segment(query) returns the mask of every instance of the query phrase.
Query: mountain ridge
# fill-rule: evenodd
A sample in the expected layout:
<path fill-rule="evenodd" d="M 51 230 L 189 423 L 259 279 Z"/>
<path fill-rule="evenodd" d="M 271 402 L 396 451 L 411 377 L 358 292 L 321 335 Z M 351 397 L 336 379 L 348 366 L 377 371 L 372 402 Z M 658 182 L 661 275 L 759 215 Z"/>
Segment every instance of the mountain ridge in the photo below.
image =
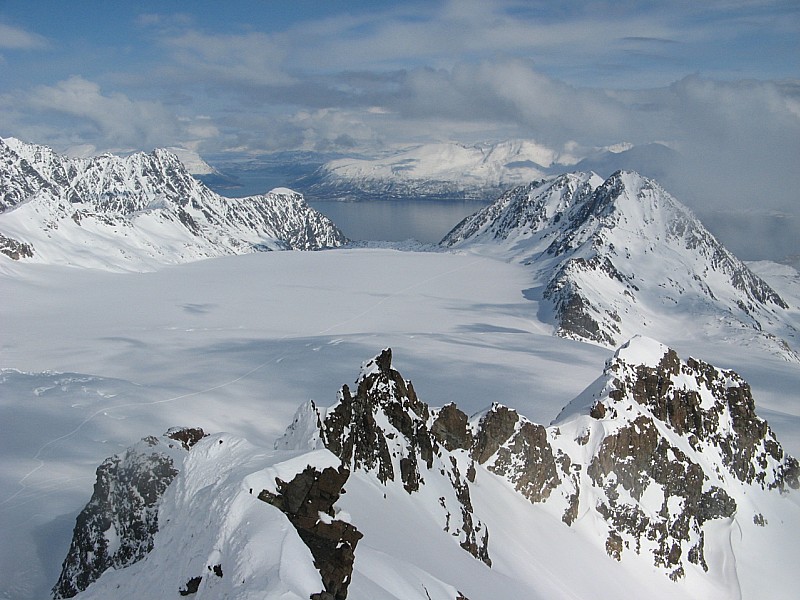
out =
<path fill-rule="evenodd" d="M 538 181 L 508 191 L 487 207 L 460 222 L 440 243 L 447 248 L 487 253 L 531 266 L 535 284 L 525 295 L 539 303 L 539 318 L 554 325 L 557 334 L 613 347 L 637 333 L 666 338 L 671 321 L 667 317 L 687 313 L 696 316 L 694 327 L 719 320 L 719 328 L 749 332 L 789 360 L 798 360 L 796 353 L 781 338 L 797 338 L 797 332 L 785 313 L 789 307 L 782 297 L 723 246 L 690 211 L 655 182 L 634 172 L 618 171 L 605 180 L 593 173 L 575 173 Z"/>
<path fill-rule="evenodd" d="M 71 159 L 57 154 L 49 148 L 12 140 L 0 142 L 0 231 L 3 251 L 9 258 L 89 266 L 103 265 L 126 269 L 149 268 L 158 264 L 262 250 L 297 249 L 307 250 L 337 247 L 347 242 L 346 238 L 330 220 L 308 206 L 301 195 L 285 189 L 240 199 L 229 199 L 215 193 L 190 175 L 175 154 L 163 149 L 122 157 L 103 155 L 89 159 Z"/>
<path fill-rule="evenodd" d="M 200 598 L 232 594 L 239 598 L 388 598 L 453 600 L 514 592 L 540 597 L 538 563 L 557 568 L 538 545 L 524 551 L 537 559 L 520 572 L 508 551 L 542 534 L 557 555 L 562 544 L 578 542 L 607 555 L 598 565 L 574 564 L 579 569 L 611 569 L 622 580 L 594 582 L 600 594 L 628 583 L 636 589 L 638 573 L 648 572 L 654 595 L 720 598 L 741 594 L 740 578 L 754 568 L 743 562 L 733 574 L 728 567 L 750 545 L 767 546 L 787 532 L 772 520 L 795 515 L 781 499 L 798 487 L 799 463 L 785 454 L 766 422 L 756 416 L 749 386 L 737 375 L 695 359 L 681 360 L 674 351 L 648 338 L 636 338 L 623 345 L 607 363 L 601 377 L 563 411 L 550 426 L 541 426 L 497 403 L 471 418 L 451 404 L 433 409 L 418 398 L 411 383 L 393 369 L 390 348 L 363 364 L 354 395 L 343 385 L 334 406 L 321 409 L 312 401 L 301 407 L 272 455 L 224 433 L 206 436 L 199 430 L 173 429 L 171 437 L 185 461 L 161 493 L 159 528 L 151 538 L 153 548 L 129 565 L 104 571 L 77 598 L 140 597 L 150 589 L 173 590 Z M 316 527 L 320 536 L 343 535 L 357 551 L 326 562 L 314 538 L 302 530 Z M 442 554 L 439 559 L 410 565 L 404 550 L 429 544 Z M 83 538 L 80 518 L 74 534 L 89 549 L 117 536 L 111 528 Z M 514 499 L 524 514 L 497 514 L 491 507 Z M 388 520 L 417 526 L 411 541 Z M 570 597 L 581 583 L 563 580 L 558 594 Z M 244 551 L 271 540 L 274 551 L 254 554 Z M 379 511 L 394 518 L 375 521 L 369 516 L 376 504 Z M 68 558 L 63 568 L 73 582 L 78 572 Z M 304 516 L 297 510 L 304 504 L 321 507 Z M 453 560 L 461 565 L 457 579 L 446 565 Z M 742 543 L 731 546 L 728 538 L 737 529 Z M 148 453 L 160 443 L 154 438 L 146 441 Z"/>

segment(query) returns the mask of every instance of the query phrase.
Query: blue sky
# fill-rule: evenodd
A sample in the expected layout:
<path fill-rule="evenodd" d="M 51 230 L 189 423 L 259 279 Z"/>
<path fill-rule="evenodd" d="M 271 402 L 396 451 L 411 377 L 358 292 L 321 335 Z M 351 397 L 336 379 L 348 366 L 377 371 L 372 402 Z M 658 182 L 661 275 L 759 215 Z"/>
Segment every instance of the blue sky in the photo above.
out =
<path fill-rule="evenodd" d="M 187 146 L 207 156 L 239 156 L 294 149 L 376 152 L 399 145 L 431 141 L 474 142 L 526 137 L 559 151 L 585 152 L 615 143 L 667 142 L 687 158 L 686 180 L 696 178 L 710 204 L 738 203 L 736 208 L 760 207 L 791 216 L 798 213 L 800 137 L 800 4 L 795 0 L 726 0 L 659 2 L 496 1 L 402 2 L 319 0 L 216 2 L 73 2 L 0 0 L 0 136 L 11 135 L 73 153 L 149 150 L 157 146 Z"/>

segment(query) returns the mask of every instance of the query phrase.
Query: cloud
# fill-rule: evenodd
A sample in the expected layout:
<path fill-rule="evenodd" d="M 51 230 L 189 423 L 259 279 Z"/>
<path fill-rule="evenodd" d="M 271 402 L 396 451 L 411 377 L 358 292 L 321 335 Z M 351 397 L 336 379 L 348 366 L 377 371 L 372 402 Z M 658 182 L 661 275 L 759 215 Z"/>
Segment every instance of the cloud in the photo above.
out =
<path fill-rule="evenodd" d="M 153 143 L 166 140 L 178 134 L 175 122 L 160 103 L 151 101 L 135 101 L 118 92 L 103 94 L 98 84 L 78 76 L 73 76 L 68 79 L 60 82 L 53 86 L 38 86 L 33 89 L 28 99 L 32 108 L 39 111 L 70 117 L 92 127 L 96 137 L 116 146 L 147 146 Z"/>
<path fill-rule="evenodd" d="M 45 48 L 49 45 L 45 37 L 29 32 L 23 29 L 0 23 L 0 49 L 19 50 L 32 50 Z"/>
<path fill-rule="evenodd" d="M 294 79 L 284 71 L 283 64 L 286 53 L 285 47 L 273 36 L 260 32 L 249 32 L 242 34 L 209 34 L 194 30 L 189 30 L 176 35 L 172 34 L 162 39 L 162 43 L 172 52 L 172 59 L 179 68 L 188 70 L 187 74 L 195 78 L 200 77 L 205 84 L 220 83 L 235 83 L 246 86 L 287 85 L 293 83 Z"/>
<path fill-rule="evenodd" d="M 133 149 L 150 149 L 161 146 L 176 145 L 193 146 L 203 140 L 218 135 L 219 130 L 209 116 L 177 116 L 158 101 L 132 99 L 120 92 L 104 93 L 99 84 L 79 76 L 73 76 L 51 86 L 39 85 L 27 91 L 17 91 L 0 96 L 0 106 L 9 127 L 28 140 L 50 144 L 63 150 L 78 146 L 93 147 L 103 151 L 125 151 Z"/>

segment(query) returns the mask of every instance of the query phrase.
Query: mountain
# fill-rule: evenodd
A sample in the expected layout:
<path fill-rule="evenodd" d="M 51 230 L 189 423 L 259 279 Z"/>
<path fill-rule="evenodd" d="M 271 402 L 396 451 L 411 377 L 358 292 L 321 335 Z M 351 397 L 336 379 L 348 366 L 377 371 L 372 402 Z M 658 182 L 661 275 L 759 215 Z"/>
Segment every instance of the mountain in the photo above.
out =
<path fill-rule="evenodd" d="M 531 266 L 533 286 L 525 291 L 526 297 L 539 303 L 539 318 L 554 325 L 558 335 L 613 347 L 636 334 L 646 334 L 661 339 L 680 339 L 681 331 L 703 329 L 709 334 L 747 344 L 761 344 L 787 359 L 798 360 L 785 338 L 797 340 L 798 332 L 792 324 L 790 308 L 783 298 L 717 241 L 691 212 L 657 183 L 634 172 L 618 171 L 605 180 L 593 173 L 571 173 L 508 190 L 491 205 L 464 219 L 441 242 L 446 247 L 487 253 Z"/>
<path fill-rule="evenodd" d="M 454 600 L 497 598 L 651 597 L 670 598 L 793 597 L 792 583 L 782 575 L 784 552 L 792 559 L 800 510 L 793 499 L 800 473 L 798 462 L 785 453 L 766 422 L 757 416 L 750 388 L 737 374 L 694 359 L 681 360 L 674 351 L 648 338 L 634 338 L 617 351 L 593 385 L 567 405 L 552 425 L 544 427 L 497 403 L 470 418 L 454 404 L 432 409 L 393 367 L 390 348 L 363 365 L 354 389 L 343 386 L 334 405 L 325 409 L 310 401 L 301 407 L 273 452 L 226 433 L 207 435 L 201 429 L 174 429 L 159 437 L 150 437 L 99 466 L 93 497 L 77 520 L 71 547 L 54 590 L 55 598 L 136 598 L 151 597 Z"/>
<path fill-rule="evenodd" d="M 493 144 L 465 145 L 454 143 L 440 143 L 420 145 L 373 159 L 342 158 L 327 162 L 312 176 L 297 184 L 315 198 L 351 200 L 402 198 L 474 198 L 481 199 L 495 195 L 511 186 L 536 179 L 549 172 L 548 168 L 560 161 L 558 153 L 534 142 L 523 140 L 511 140 Z"/>
<path fill-rule="evenodd" d="M 301 195 L 282 187 L 265 194 L 236 199 L 220 196 L 192 177 L 175 154 L 159 148 L 149 154 L 137 153 L 127 157 L 104 155 L 88 159 L 72 159 L 56 154 L 51 149 L 10 138 L 0 142 L 0 251 L 16 260 L 137 270 L 165 263 L 185 262 L 207 257 L 266 250 L 291 249 L 311 250 L 340 246 L 346 242 L 345 236 L 325 217 L 308 206 Z"/>

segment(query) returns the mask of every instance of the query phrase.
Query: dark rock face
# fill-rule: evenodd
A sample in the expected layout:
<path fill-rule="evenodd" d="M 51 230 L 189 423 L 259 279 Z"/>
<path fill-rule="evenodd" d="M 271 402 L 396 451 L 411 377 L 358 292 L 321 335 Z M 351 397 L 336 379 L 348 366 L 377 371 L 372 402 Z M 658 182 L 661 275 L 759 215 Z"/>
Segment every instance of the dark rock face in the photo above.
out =
<path fill-rule="evenodd" d="M 207 435 L 201 428 L 194 428 L 178 427 L 169 429 L 165 434 L 165 436 L 173 440 L 180 442 L 185 450 L 189 450 L 200 440 Z"/>
<path fill-rule="evenodd" d="M 687 436 L 694 447 L 708 443 L 721 453 L 722 463 L 736 479 L 748 484 L 756 484 L 765 489 L 797 489 L 799 472 L 797 460 L 786 455 L 766 422 L 755 414 L 755 406 L 750 387 L 739 375 L 731 371 L 719 370 L 708 364 L 692 358 L 683 363 L 673 350 L 667 350 L 657 366 L 637 365 L 633 374 L 622 365 L 611 366 L 611 372 L 626 374 L 615 379 L 615 390 L 611 393 L 611 397 L 622 398 L 630 394 L 636 402 L 650 410 L 655 418 L 665 423 L 679 435 Z M 675 383 L 680 376 L 692 378 L 698 383 L 693 389 Z M 700 394 L 706 390 L 714 400 L 702 401 Z"/>
<path fill-rule="evenodd" d="M 449 497 L 441 497 L 439 503 L 444 513 L 444 530 L 458 538 L 460 546 L 486 564 L 491 565 L 488 549 L 489 534 L 485 526 L 475 517 L 470 495 L 469 475 L 475 473 L 466 451 L 472 445 L 467 416 L 452 404 L 433 415 L 428 406 L 418 398 L 411 383 L 391 367 L 392 355 L 390 348 L 385 350 L 364 365 L 354 395 L 346 384 L 341 388 L 338 404 L 328 410 L 324 418 L 317 413 L 315 420 L 319 428 L 320 438 L 325 447 L 339 457 L 348 469 L 373 473 L 382 484 L 399 481 L 407 493 L 412 494 L 420 490 L 427 477 L 446 477 L 453 491 Z M 460 449 L 469 463 L 465 473 L 451 451 Z"/>
<path fill-rule="evenodd" d="M 613 527 L 611 533 L 616 541 L 610 554 L 619 559 L 623 549 L 631 546 L 631 540 L 649 539 L 658 545 L 653 551 L 655 565 L 668 569 L 671 578 L 679 578 L 684 570 L 682 559 L 686 558 L 708 570 L 704 556 L 704 538 L 701 527 L 707 520 L 733 517 L 737 504 L 722 488 L 715 486 L 703 491 L 708 479 L 701 466 L 693 462 L 679 449 L 660 436 L 652 420 L 640 415 L 628 426 L 605 438 L 586 472 L 596 486 L 604 490 L 607 500 L 598 505 L 597 509 Z M 640 501 L 647 488 L 654 484 L 661 487 L 663 500 L 656 515 L 648 515 L 638 505 L 620 501 L 624 489 L 636 502 Z M 679 499 L 681 508 L 678 512 L 670 511 L 670 502 Z M 690 546 L 687 555 L 683 556 L 683 544 Z M 624 533 L 631 537 L 623 540 L 619 533 Z"/>
<path fill-rule="evenodd" d="M 349 472 L 343 467 L 336 469 L 329 467 L 320 472 L 310 466 L 289 482 L 276 479 L 278 494 L 263 490 L 257 498 L 276 507 L 285 513 L 301 538 L 311 551 L 315 566 L 320 572 L 325 590 L 311 596 L 312 600 L 345 600 L 355 558 L 355 548 L 362 535 L 354 526 L 344 521 L 336 520 L 333 505 L 338 499 L 349 476 Z M 332 519 L 324 521 L 320 519 L 321 514 L 327 515 Z"/>
<path fill-rule="evenodd" d="M 467 415 L 458 409 L 453 403 L 446 405 L 439 411 L 431 426 L 431 433 L 437 442 L 449 451 L 460 449 L 468 450 L 472 444 L 472 437 L 468 427 L 468 419 Z"/>
<path fill-rule="evenodd" d="M 25 258 L 29 258 L 33 256 L 34 252 L 33 246 L 30 244 L 16 240 L 0 234 L 0 253 L 4 254 L 14 260 L 19 260 Z"/>
<path fill-rule="evenodd" d="M 163 493 L 178 473 L 174 459 L 175 449 L 188 450 L 189 442 L 184 440 L 197 440 L 203 437 L 203 431 L 198 428 L 190 429 L 176 428 L 171 430 L 161 439 L 149 436 L 123 454 L 108 458 L 97 470 L 97 477 L 92 498 L 77 518 L 71 545 L 63 564 L 61 574 L 53 589 L 54 598 L 71 598 L 86 588 L 109 568 L 119 569 L 132 564 L 143 558 L 153 548 L 153 537 L 158 529 L 158 509 Z M 180 440 L 176 445 L 172 440 Z"/>
<path fill-rule="evenodd" d="M 638 346 L 647 346 L 645 354 L 659 351 L 661 359 L 645 364 L 633 363 L 638 347 L 626 355 L 619 354 L 607 365 L 608 389 L 606 397 L 596 399 L 589 412 L 590 418 L 617 424 L 613 431 L 604 436 L 586 471 L 594 487 L 602 491 L 596 509 L 610 525 L 608 551 L 616 558 L 629 549 L 639 553 L 645 544 L 650 547 L 655 565 L 666 570 L 672 579 L 684 576 L 688 561 L 708 571 L 705 555 L 706 542 L 703 524 L 712 519 L 730 519 L 737 514 L 737 502 L 726 490 L 726 483 L 733 480 L 768 491 L 797 488 L 798 462 L 784 452 L 766 422 L 756 415 L 749 386 L 735 372 L 722 370 L 695 359 L 681 360 L 673 350 L 636 340 Z M 640 504 L 646 493 L 651 495 L 650 511 L 645 512 Z M 677 440 L 686 440 L 689 450 L 680 448 Z M 672 432 L 669 436 L 660 432 L 659 424 Z M 654 498 L 659 498 L 660 506 L 652 503 Z"/>

